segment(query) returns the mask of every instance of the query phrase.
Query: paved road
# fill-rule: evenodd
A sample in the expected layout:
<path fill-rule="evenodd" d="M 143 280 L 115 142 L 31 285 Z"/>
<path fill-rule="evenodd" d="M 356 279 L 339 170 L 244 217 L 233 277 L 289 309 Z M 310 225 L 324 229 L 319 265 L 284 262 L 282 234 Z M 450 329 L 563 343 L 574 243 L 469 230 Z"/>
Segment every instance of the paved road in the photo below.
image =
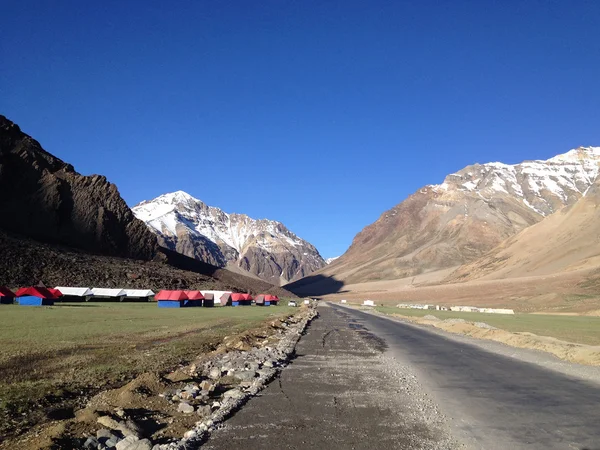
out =
<path fill-rule="evenodd" d="M 336 310 L 349 320 L 355 319 L 388 344 L 388 355 L 402 359 L 416 369 L 420 380 L 451 419 L 455 434 L 471 447 L 487 449 L 600 449 L 600 386 L 561 374 L 520 360 L 489 352 L 477 346 L 459 342 L 426 329 L 361 312 L 335 306 Z"/>
<path fill-rule="evenodd" d="M 283 371 L 280 380 L 269 385 L 263 396 L 253 399 L 207 442 L 207 448 L 227 450 L 247 446 L 257 449 L 314 448 L 318 449 L 457 448 L 450 434 L 468 448 L 496 450 L 543 449 L 600 449 L 600 385 L 579 380 L 539 366 L 487 351 L 479 346 L 457 341 L 426 329 L 333 305 L 320 308 L 320 318 L 313 323 L 298 345 L 299 357 Z M 419 386 L 412 382 L 411 374 L 417 376 Z"/>
<path fill-rule="evenodd" d="M 329 307 L 319 307 L 320 317 L 312 322 L 296 349 L 297 357 L 282 371 L 281 376 L 262 391 L 260 396 L 252 399 L 226 423 L 225 428 L 214 432 L 202 448 L 225 450 L 251 449 L 255 450 L 308 449 L 346 450 L 353 449 L 453 449 L 448 428 L 432 402 L 417 395 L 416 381 L 395 361 L 384 356 L 384 343 Z"/>

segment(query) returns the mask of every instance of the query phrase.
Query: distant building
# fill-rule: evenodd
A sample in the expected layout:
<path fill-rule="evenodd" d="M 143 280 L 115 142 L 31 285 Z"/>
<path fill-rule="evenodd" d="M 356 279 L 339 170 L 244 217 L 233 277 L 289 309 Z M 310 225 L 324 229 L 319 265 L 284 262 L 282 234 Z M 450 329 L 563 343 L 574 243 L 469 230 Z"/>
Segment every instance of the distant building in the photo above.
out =
<path fill-rule="evenodd" d="M 364 300 L 362 305 L 365 306 L 375 306 L 375 304 L 373 300 Z"/>

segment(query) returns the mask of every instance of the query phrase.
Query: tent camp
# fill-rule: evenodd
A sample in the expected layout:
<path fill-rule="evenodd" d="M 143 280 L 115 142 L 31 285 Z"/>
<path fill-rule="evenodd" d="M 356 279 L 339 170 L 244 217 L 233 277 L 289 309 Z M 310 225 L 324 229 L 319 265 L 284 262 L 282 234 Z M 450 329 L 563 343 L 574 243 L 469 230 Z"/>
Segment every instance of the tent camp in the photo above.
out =
<path fill-rule="evenodd" d="M 155 294 L 152 290 L 148 289 L 124 289 L 125 295 L 124 301 L 137 301 L 144 302 L 149 301 L 151 297 Z"/>
<path fill-rule="evenodd" d="M 102 301 L 122 301 L 125 296 L 125 292 L 123 289 L 113 288 L 93 288 L 92 291 L 95 300 Z"/>
<path fill-rule="evenodd" d="M 61 300 L 64 301 L 88 301 L 92 298 L 93 294 L 92 289 L 85 287 L 76 287 L 58 286 L 55 289 L 59 290 L 63 294 Z"/>
<path fill-rule="evenodd" d="M 189 298 L 185 291 L 181 290 L 161 290 L 155 297 L 159 308 L 174 308 L 187 307 L 202 306 L 202 298 L 189 299 Z M 197 291 L 200 296 L 203 295 Z"/>
<path fill-rule="evenodd" d="M 0 304 L 10 304 L 14 303 L 15 294 L 9 289 L 7 287 L 1 286 L 0 287 Z"/>
<path fill-rule="evenodd" d="M 276 296 L 268 294 L 261 294 L 257 296 L 255 301 L 256 305 L 260 306 L 264 306 L 277 305 L 280 299 Z"/>
<path fill-rule="evenodd" d="M 46 288 L 42 287 L 26 287 L 24 288 L 20 288 L 16 293 L 17 301 L 19 305 L 24 306 L 52 306 L 56 298 L 55 295 Z"/>
<path fill-rule="evenodd" d="M 253 298 L 250 294 L 238 293 L 225 293 L 221 298 L 221 304 L 229 306 L 251 306 Z"/>

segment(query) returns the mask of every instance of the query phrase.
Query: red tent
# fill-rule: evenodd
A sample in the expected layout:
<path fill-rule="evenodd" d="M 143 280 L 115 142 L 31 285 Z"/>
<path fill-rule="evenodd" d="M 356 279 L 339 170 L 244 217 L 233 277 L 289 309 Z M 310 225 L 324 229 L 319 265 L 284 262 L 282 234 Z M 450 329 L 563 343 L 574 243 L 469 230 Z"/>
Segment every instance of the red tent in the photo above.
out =
<path fill-rule="evenodd" d="M 247 293 L 241 295 L 245 296 L 244 297 L 244 300 L 250 301 L 254 299 L 253 298 L 251 294 Z"/>
<path fill-rule="evenodd" d="M 14 298 L 15 296 L 15 294 L 7 288 L 3 286 L 0 286 L 0 297 L 5 297 Z"/>
<path fill-rule="evenodd" d="M 194 290 L 189 290 L 184 292 L 186 294 L 188 299 L 191 300 L 204 300 L 204 297 L 200 291 Z"/>
<path fill-rule="evenodd" d="M 155 296 L 155 300 L 160 301 L 176 301 L 187 300 L 188 298 L 187 294 L 181 290 L 162 290 Z"/>
<path fill-rule="evenodd" d="M 279 298 L 276 296 L 267 294 L 267 295 L 264 296 L 265 301 L 279 301 Z"/>
<path fill-rule="evenodd" d="M 243 301 L 247 300 L 246 295 L 248 295 L 249 294 L 233 293 L 231 295 L 231 300 L 234 301 Z"/>
<path fill-rule="evenodd" d="M 51 292 L 47 288 L 41 287 L 26 287 L 18 289 L 16 293 L 16 297 L 31 296 L 40 298 L 45 299 L 53 299 L 51 300 L 58 298 Z"/>
<path fill-rule="evenodd" d="M 48 288 L 48 291 L 52 293 L 55 297 L 56 298 L 62 297 L 63 295 L 58 289 L 54 288 Z"/>

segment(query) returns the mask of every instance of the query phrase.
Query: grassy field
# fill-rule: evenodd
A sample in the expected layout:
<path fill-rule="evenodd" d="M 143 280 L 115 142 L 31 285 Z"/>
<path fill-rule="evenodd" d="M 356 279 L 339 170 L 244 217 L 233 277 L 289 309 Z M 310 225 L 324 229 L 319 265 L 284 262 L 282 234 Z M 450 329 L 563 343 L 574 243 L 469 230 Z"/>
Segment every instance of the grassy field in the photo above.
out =
<path fill-rule="evenodd" d="M 266 321 L 293 313 L 298 309 L 285 306 L 269 307 L 233 307 L 161 309 L 154 303 L 78 303 L 74 304 L 61 304 L 51 307 L 23 307 L 15 305 L 0 305 L 0 411 L 6 417 L 19 415 L 38 402 L 43 406 L 48 399 L 75 395 L 82 390 L 94 390 L 121 382 L 148 370 L 166 370 L 214 348 L 223 337 L 259 326 Z"/>
<path fill-rule="evenodd" d="M 497 328 L 513 332 L 529 332 L 537 335 L 554 337 L 561 340 L 591 345 L 600 345 L 600 317 L 572 316 L 535 314 L 522 314 L 508 315 L 428 310 L 404 309 L 382 306 L 374 309 L 386 314 L 398 314 L 406 316 L 422 317 L 426 315 L 432 315 L 440 319 L 459 318 L 473 322 L 484 322 Z"/>

